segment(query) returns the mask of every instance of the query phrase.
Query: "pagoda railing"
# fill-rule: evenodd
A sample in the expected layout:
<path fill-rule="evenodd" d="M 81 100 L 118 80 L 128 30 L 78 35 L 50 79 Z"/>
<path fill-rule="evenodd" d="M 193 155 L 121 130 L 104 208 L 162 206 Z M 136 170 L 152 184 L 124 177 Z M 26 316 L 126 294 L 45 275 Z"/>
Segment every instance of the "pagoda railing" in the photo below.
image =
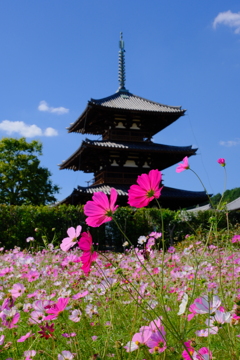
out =
<path fill-rule="evenodd" d="M 93 185 L 108 184 L 120 184 L 131 185 L 135 183 L 138 175 L 140 174 L 136 173 L 132 173 L 114 172 L 115 173 L 109 172 L 103 172 L 105 173 L 101 173 L 95 176 L 95 180 L 93 184 Z"/>
<path fill-rule="evenodd" d="M 140 133 L 133 134 L 132 131 L 124 131 L 124 133 L 119 133 L 119 131 L 112 131 L 110 132 L 105 132 L 103 135 L 103 140 L 110 140 L 121 141 L 138 142 L 142 142 L 145 136 L 142 132 Z"/>

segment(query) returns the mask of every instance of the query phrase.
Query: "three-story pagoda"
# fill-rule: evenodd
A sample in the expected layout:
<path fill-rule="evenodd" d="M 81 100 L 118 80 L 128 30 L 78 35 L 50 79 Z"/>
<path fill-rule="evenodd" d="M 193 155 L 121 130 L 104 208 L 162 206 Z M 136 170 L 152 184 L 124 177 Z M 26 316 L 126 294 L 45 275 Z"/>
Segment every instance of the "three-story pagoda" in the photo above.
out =
<path fill-rule="evenodd" d="M 161 171 L 181 161 L 186 156 L 195 155 L 197 150 L 189 146 L 180 147 L 153 143 L 150 139 L 156 134 L 184 115 L 185 111 L 181 107 L 165 105 L 148 100 L 133 94 L 125 89 L 125 55 L 124 44 L 121 34 L 119 56 L 119 88 L 115 94 L 101 99 L 91 99 L 88 103 L 86 108 L 80 116 L 68 129 L 69 133 L 74 132 L 88 134 L 100 135 L 103 140 L 91 140 L 86 138 L 75 152 L 65 161 L 60 165 L 60 169 L 69 169 L 94 174 L 94 179 L 92 185 L 85 187 L 79 186 L 61 203 L 72 204 L 84 204 L 91 199 L 94 192 L 101 191 L 109 195 L 112 186 L 118 191 L 118 204 L 123 206 L 127 205 L 127 192 L 130 186 L 136 182 L 137 176 L 143 173 L 147 173 L 152 169 L 157 169 Z M 162 207 L 173 209 L 186 208 L 207 201 L 206 192 L 185 191 L 164 186 L 160 200 Z"/>

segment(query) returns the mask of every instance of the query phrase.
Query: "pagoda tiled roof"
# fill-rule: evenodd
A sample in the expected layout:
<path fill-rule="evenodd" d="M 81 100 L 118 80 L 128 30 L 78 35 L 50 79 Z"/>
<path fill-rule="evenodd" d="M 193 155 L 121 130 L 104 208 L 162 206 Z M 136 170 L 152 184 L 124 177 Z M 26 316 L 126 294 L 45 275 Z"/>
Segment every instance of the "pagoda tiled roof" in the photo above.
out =
<path fill-rule="evenodd" d="M 203 191 L 195 192 L 197 191 L 191 191 L 178 189 L 164 186 L 161 192 L 161 197 L 170 197 L 175 198 L 177 197 L 194 198 L 201 196 L 206 196 L 206 193 Z M 80 193 L 93 194 L 96 192 L 102 192 L 106 194 L 106 195 L 110 195 L 111 189 L 114 187 L 107 185 L 104 184 L 100 185 L 94 185 L 87 187 L 78 186 L 75 190 L 76 191 Z M 121 185 L 113 185 L 116 190 L 119 196 L 128 196 L 128 191 L 130 187 L 131 186 Z"/>
<path fill-rule="evenodd" d="M 90 99 L 89 104 L 97 105 L 104 107 L 119 109 L 133 110 L 142 111 L 161 112 L 166 113 L 182 113 L 186 112 L 179 106 L 170 106 L 155 102 L 138 96 L 131 93 L 127 91 L 120 91 L 112 95 L 101 99 Z"/>
<path fill-rule="evenodd" d="M 110 114 L 116 113 L 121 114 L 129 113 L 138 115 L 143 115 L 143 122 L 147 127 L 151 122 L 151 127 L 148 129 L 153 135 L 168 126 L 182 116 L 183 116 L 186 110 L 182 109 L 181 106 L 171 106 L 155 102 L 138 96 L 126 91 L 121 90 L 110 96 L 99 99 L 92 99 L 88 102 L 87 106 L 83 112 L 74 123 L 70 124 L 68 128 L 68 132 L 73 132 L 95 134 L 103 134 L 104 130 L 109 128 L 109 124 L 106 120 Z M 106 117 L 106 112 L 108 113 Z"/>
<path fill-rule="evenodd" d="M 197 151 L 197 149 L 192 149 L 192 146 L 174 146 L 161 144 L 157 144 L 150 141 L 142 142 L 125 142 L 97 140 L 90 140 L 86 138 L 84 142 L 83 140 L 82 147 L 85 143 L 86 144 L 90 146 L 96 147 L 124 149 L 129 149 L 129 150 L 133 149 L 146 151 L 147 150 L 154 151 L 175 152 Z"/>
<path fill-rule="evenodd" d="M 174 155 L 174 154 L 180 156 L 180 158 L 174 162 L 181 161 L 181 156 L 185 157 L 186 156 L 190 156 L 195 154 L 197 150 L 192 148 L 192 146 L 175 146 L 159 144 L 152 143 L 151 141 L 147 142 L 117 142 L 101 140 L 94 140 L 84 139 L 81 145 L 68 159 L 63 161 L 60 165 L 60 169 L 64 169 L 69 168 L 75 169 L 76 164 L 76 160 L 87 148 L 98 149 L 110 149 L 108 150 L 115 149 L 119 149 L 127 151 L 141 151 L 145 152 L 148 151 L 152 153 L 158 152 L 159 153 L 166 153 Z"/>
<path fill-rule="evenodd" d="M 192 206 L 198 203 L 200 204 L 207 201 L 208 197 L 204 191 L 190 191 L 184 190 L 163 186 L 159 200 L 163 207 L 167 207 L 173 209 L 175 209 Z M 73 190 L 73 193 L 59 203 L 74 204 L 85 204 L 87 201 L 92 199 L 92 195 L 97 192 L 102 192 L 106 194 L 106 195 L 110 195 L 111 189 L 113 187 L 106 184 L 100 185 L 94 185 L 86 187 L 79 186 Z M 127 204 L 129 186 L 125 185 L 113 185 L 118 194 L 118 198 L 117 203 L 122 206 L 126 206 Z M 183 203 L 183 206 L 179 205 Z"/>

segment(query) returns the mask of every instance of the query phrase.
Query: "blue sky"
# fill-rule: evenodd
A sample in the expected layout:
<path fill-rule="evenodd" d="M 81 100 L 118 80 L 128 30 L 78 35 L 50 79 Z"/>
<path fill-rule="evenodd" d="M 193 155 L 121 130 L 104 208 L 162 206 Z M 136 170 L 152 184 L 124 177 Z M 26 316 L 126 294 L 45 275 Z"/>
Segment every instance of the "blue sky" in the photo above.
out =
<path fill-rule="evenodd" d="M 0 64 L 0 137 L 17 137 L 26 136 L 28 140 L 39 139 L 43 144 L 42 166 L 49 168 L 52 174 L 51 180 L 62 188 L 57 197 L 59 201 L 70 194 L 77 185 L 85 186 L 93 175 L 69 170 L 59 170 L 58 164 L 65 160 L 78 148 L 85 137 L 95 138 L 89 135 L 68 134 L 66 127 L 77 119 L 91 98 L 97 99 L 114 94 L 118 87 L 118 51 L 119 35 L 122 30 L 126 53 L 126 88 L 134 94 L 163 104 L 181 106 L 187 110 L 186 115 L 154 137 L 153 142 L 181 146 L 191 145 L 198 148 L 197 155 L 190 158 L 190 166 L 201 178 L 209 193 L 215 194 L 224 190 L 224 170 L 217 162 L 217 158 L 226 158 L 227 189 L 239 187 L 240 169 L 239 153 L 240 146 L 240 0 L 197 1 L 193 0 L 114 1 L 106 0 L 71 1 L 59 0 L 9 0 L 0 3 L 0 45 L 1 49 Z M 164 171 L 164 185 L 181 189 L 201 191 L 202 187 L 198 179 L 189 171 L 177 174 L 174 166 Z"/>

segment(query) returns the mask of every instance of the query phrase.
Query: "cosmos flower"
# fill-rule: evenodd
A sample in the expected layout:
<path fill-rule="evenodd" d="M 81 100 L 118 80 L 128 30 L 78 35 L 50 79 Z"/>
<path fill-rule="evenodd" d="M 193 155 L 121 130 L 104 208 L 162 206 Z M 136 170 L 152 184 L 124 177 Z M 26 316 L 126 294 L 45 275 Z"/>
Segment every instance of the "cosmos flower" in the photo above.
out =
<path fill-rule="evenodd" d="M 153 333 L 152 334 L 148 340 L 146 341 L 146 345 L 150 348 L 149 352 L 152 353 L 161 353 L 165 351 L 167 347 L 166 345 L 166 341 L 161 331 L 157 331 Z"/>
<path fill-rule="evenodd" d="M 76 230 L 72 227 L 70 227 L 67 231 L 68 237 L 63 239 L 61 244 L 60 247 L 63 251 L 67 251 L 73 246 L 77 243 L 77 236 L 78 238 L 81 232 L 82 228 L 79 224 L 76 229 Z"/>
<path fill-rule="evenodd" d="M 64 311 L 70 299 L 71 298 L 59 298 L 56 304 L 55 304 L 49 309 L 46 310 L 47 313 L 53 315 L 49 315 L 43 320 L 51 320 L 56 319 L 59 315 L 60 313 Z"/>
<path fill-rule="evenodd" d="M 224 158 L 220 158 L 216 161 L 223 167 L 227 166 L 226 165 L 226 162 Z"/>
<path fill-rule="evenodd" d="M 32 334 L 31 330 L 30 332 L 29 332 L 25 335 L 20 337 L 17 341 L 18 342 L 23 342 L 27 339 L 33 335 L 35 334 Z"/>
<path fill-rule="evenodd" d="M 157 199 L 160 197 L 161 193 L 162 187 L 160 189 L 160 184 L 162 177 L 161 172 L 158 170 L 152 170 L 147 174 L 143 174 L 139 176 L 138 175 L 137 182 L 138 185 L 132 185 L 129 190 L 128 193 L 128 203 L 129 205 L 137 208 L 141 208 L 147 206 L 153 199 Z"/>
<path fill-rule="evenodd" d="M 22 283 L 17 283 L 15 284 L 14 284 L 12 289 L 10 290 L 12 297 L 16 299 L 17 298 L 19 297 L 24 293 L 25 289 L 24 285 L 20 284 Z"/>
<path fill-rule="evenodd" d="M 74 359 L 74 355 L 69 351 L 64 350 L 63 352 L 62 350 L 62 353 L 58 355 L 58 360 L 70 360 Z"/>
<path fill-rule="evenodd" d="M 233 243 L 235 243 L 240 242 L 240 235 L 234 235 L 231 241 Z"/>
<path fill-rule="evenodd" d="M 184 156 L 183 163 L 179 164 L 177 168 L 176 167 L 176 172 L 179 173 L 190 168 L 188 160 L 188 159 L 187 155 L 185 158 Z"/>
<path fill-rule="evenodd" d="M 99 255 L 95 252 L 94 251 L 92 244 L 92 237 L 90 233 L 91 232 L 84 232 L 81 237 L 78 243 L 78 244 L 80 248 L 83 252 L 83 254 L 80 258 L 81 261 L 83 265 L 82 264 L 82 269 L 86 275 L 90 272 L 90 270 L 92 262 L 96 260 L 98 256 Z"/>
<path fill-rule="evenodd" d="M 92 200 L 87 202 L 84 207 L 84 212 L 87 217 L 86 222 L 89 226 L 94 227 L 98 227 L 102 224 L 104 223 L 112 220 L 112 217 L 118 206 L 115 203 L 117 199 L 117 191 L 113 188 L 112 187 L 110 194 L 110 199 L 108 199 L 108 197 L 105 193 L 101 192 L 97 192 L 93 194 Z"/>

